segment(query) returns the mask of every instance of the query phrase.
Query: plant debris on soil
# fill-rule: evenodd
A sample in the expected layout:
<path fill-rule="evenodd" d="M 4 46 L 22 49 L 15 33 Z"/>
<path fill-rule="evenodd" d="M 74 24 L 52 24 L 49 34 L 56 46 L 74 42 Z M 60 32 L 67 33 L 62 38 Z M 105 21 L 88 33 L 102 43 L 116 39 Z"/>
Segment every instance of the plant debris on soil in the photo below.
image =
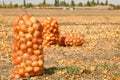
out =
<path fill-rule="evenodd" d="M 84 36 L 85 41 L 82 46 L 71 47 L 59 46 L 58 45 L 50 47 L 44 48 L 44 55 L 45 65 L 44 63 L 45 72 L 44 74 L 39 76 L 31 77 L 22 80 L 120 80 L 120 17 L 118 16 L 113 17 L 113 16 L 86 16 L 79 16 L 78 13 L 76 18 L 75 13 L 73 16 L 69 15 L 65 15 L 65 13 L 60 14 L 65 16 L 61 17 L 63 16 L 55 16 L 59 22 L 59 26 L 60 34 L 63 34 L 69 32 L 75 32 L 79 34 L 80 35 Z M 0 20 L 0 80 L 10 80 L 9 76 L 13 68 L 12 60 L 11 58 L 11 54 L 13 35 L 13 28 L 12 21 L 9 20 L 16 18 L 18 16 L 2 16 Z M 41 20 L 42 20 L 43 17 L 37 17 Z M 68 10 L 67 14 L 70 14 Z"/>

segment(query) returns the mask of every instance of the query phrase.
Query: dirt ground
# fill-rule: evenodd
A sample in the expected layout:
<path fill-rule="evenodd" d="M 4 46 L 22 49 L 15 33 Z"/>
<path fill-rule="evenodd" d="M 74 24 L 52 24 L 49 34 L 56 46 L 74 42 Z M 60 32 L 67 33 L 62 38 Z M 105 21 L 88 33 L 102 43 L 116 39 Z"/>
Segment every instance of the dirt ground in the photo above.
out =
<path fill-rule="evenodd" d="M 63 34 L 69 32 L 75 32 L 82 36 L 84 36 L 84 43 L 82 46 L 70 47 L 64 47 L 56 45 L 48 48 L 44 48 L 45 72 L 46 73 L 41 76 L 37 76 L 28 78 L 25 80 L 120 80 L 120 15 L 120 11 L 118 10 L 83 10 L 79 11 L 59 10 L 41 10 L 37 9 L 31 10 L 33 9 L 26 9 L 27 13 L 32 14 L 37 17 L 42 22 L 43 18 L 51 16 L 57 19 L 59 23 L 59 26 L 60 34 Z M 21 9 L 0 9 L 0 80 L 7 80 L 10 73 L 13 68 L 11 56 L 10 57 L 13 35 L 13 27 L 12 23 L 20 14 L 25 13 L 25 11 Z"/>

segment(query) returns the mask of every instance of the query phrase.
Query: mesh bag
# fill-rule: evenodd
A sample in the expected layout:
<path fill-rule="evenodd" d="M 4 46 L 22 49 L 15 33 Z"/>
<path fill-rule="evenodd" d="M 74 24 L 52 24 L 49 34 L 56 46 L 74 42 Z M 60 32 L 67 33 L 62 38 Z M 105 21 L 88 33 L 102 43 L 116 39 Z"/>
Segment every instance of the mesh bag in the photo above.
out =
<path fill-rule="evenodd" d="M 12 57 L 14 67 L 12 72 L 10 76 L 12 78 L 23 78 L 27 77 L 40 75 L 44 73 L 44 64 L 43 66 L 44 60 L 43 54 L 42 41 L 42 32 L 43 28 L 42 28 L 41 24 L 35 17 L 28 14 L 22 14 L 19 18 L 14 21 L 14 36 L 13 40 Z"/>
<path fill-rule="evenodd" d="M 67 34 L 63 34 L 59 36 L 59 46 L 78 46 L 82 45 L 84 41 L 83 37 L 79 35 L 76 33 L 65 33 Z"/>
<path fill-rule="evenodd" d="M 45 19 L 44 20 L 42 24 L 43 26 L 43 31 L 42 35 L 43 41 L 43 46 L 44 46 L 48 47 L 52 45 L 56 45 L 58 43 L 59 33 L 58 27 L 58 23 L 54 18 L 48 17 Z"/>

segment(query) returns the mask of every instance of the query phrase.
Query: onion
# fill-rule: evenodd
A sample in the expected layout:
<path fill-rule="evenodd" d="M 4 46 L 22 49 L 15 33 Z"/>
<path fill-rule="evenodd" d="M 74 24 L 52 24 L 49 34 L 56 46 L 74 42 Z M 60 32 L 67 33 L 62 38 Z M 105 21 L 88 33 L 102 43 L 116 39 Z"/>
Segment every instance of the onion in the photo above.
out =
<path fill-rule="evenodd" d="M 36 23 L 37 21 L 38 20 L 34 17 L 31 17 L 30 20 L 32 23 Z"/>
<path fill-rule="evenodd" d="M 40 55 L 41 54 L 40 50 L 34 50 L 34 54 L 36 55 Z"/>
<path fill-rule="evenodd" d="M 10 78 L 14 79 L 12 78 L 15 78 L 15 74 L 11 74 L 10 77 Z"/>
<path fill-rule="evenodd" d="M 38 66 L 38 64 L 39 66 L 38 61 L 33 61 L 32 64 L 33 67 Z"/>
<path fill-rule="evenodd" d="M 33 55 L 29 58 L 33 61 L 38 61 L 39 59 L 40 58 L 36 55 Z"/>
<path fill-rule="evenodd" d="M 56 38 L 55 37 L 51 37 L 51 40 L 55 40 Z"/>
<path fill-rule="evenodd" d="M 25 77 L 30 77 L 30 74 L 29 73 L 25 73 Z"/>
<path fill-rule="evenodd" d="M 17 31 L 20 31 L 21 29 L 19 25 L 17 25 L 16 28 Z"/>
<path fill-rule="evenodd" d="M 23 37 L 22 37 L 18 40 L 21 42 L 26 42 L 26 39 Z"/>
<path fill-rule="evenodd" d="M 28 32 L 30 33 L 34 33 L 35 29 L 32 27 L 28 27 Z"/>
<path fill-rule="evenodd" d="M 19 76 L 21 75 L 15 74 L 15 78 L 17 78 L 17 79 L 21 77 Z"/>
<path fill-rule="evenodd" d="M 54 45 L 55 42 L 53 41 L 49 41 L 47 44 L 48 46 L 53 45 Z"/>
<path fill-rule="evenodd" d="M 23 56 L 24 61 L 27 61 L 25 60 L 29 59 L 29 54 L 28 53 L 24 53 Z"/>
<path fill-rule="evenodd" d="M 19 75 L 24 75 L 25 71 L 24 68 L 20 68 L 18 72 Z"/>
<path fill-rule="evenodd" d="M 32 42 L 31 41 L 27 41 L 26 46 L 28 47 L 32 47 Z"/>
<path fill-rule="evenodd" d="M 26 63 L 24 63 L 28 66 L 31 66 L 32 65 L 32 61 L 30 60 L 26 60 Z"/>
<path fill-rule="evenodd" d="M 32 27 L 36 30 L 39 30 L 40 28 L 40 24 L 38 23 L 34 23 Z"/>
<path fill-rule="evenodd" d="M 44 27 L 42 34 L 43 35 L 45 35 L 46 31 Z"/>
<path fill-rule="evenodd" d="M 20 26 L 24 24 L 24 21 L 23 20 L 19 20 L 19 23 L 18 23 Z"/>
<path fill-rule="evenodd" d="M 14 64 L 17 65 L 21 63 L 22 62 L 22 58 L 18 56 L 17 56 L 15 60 L 14 59 Z"/>
<path fill-rule="evenodd" d="M 43 51 L 43 49 L 42 45 L 39 45 L 39 50 Z"/>
<path fill-rule="evenodd" d="M 38 44 L 33 44 L 33 49 L 35 50 L 39 48 Z"/>
<path fill-rule="evenodd" d="M 12 58 L 15 60 L 17 56 L 18 55 L 14 53 L 13 55 L 12 53 Z"/>
<path fill-rule="evenodd" d="M 25 35 L 26 40 L 31 40 L 32 38 L 32 34 L 28 33 Z"/>
<path fill-rule="evenodd" d="M 37 66 L 33 68 L 34 73 L 35 72 L 39 72 L 40 74 L 39 70 L 40 72 L 40 67 L 37 67 Z"/>
<path fill-rule="evenodd" d="M 48 36 L 47 35 L 46 40 L 50 40 L 50 37 Z"/>
<path fill-rule="evenodd" d="M 37 43 L 37 38 L 32 38 L 32 43 L 35 44 Z"/>
<path fill-rule="evenodd" d="M 19 49 L 16 45 L 13 49 L 13 51 L 18 51 Z"/>
<path fill-rule="evenodd" d="M 43 60 L 38 60 L 38 62 L 39 66 L 43 66 Z"/>
<path fill-rule="evenodd" d="M 23 61 L 20 65 L 21 68 L 25 68 L 26 66 L 26 65 Z"/>
<path fill-rule="evenodd" d="M 20 40 L 20 36 L 16 34 L 15 34 L 14 38 L 17 40 Z"/>
<path fill-rule="evenodd" d="M 49 25 L 54 26 L 55 25 L 55 21 L 54 21 Z"/>
<path fill-rule="evenodd" d="M 54 37 L 56 35 L 52 33 L 48 35 L 51 37 Z"/>
<path fill-rule="evenodd" d="M 19 34 L 20 37 L 24 37 L 24 35 L 25 37 L 24 32 L 20 31 Z"/>
<path fill-rule="evenodd" d="M 25 72 L 30 72 L 34 69 L 33 68 L 32 66 L 28 66 L 25 68 Z"/>
<path fill-rule="evenodd" d="M 27 52 L 29 55 L 33 55 L 33 49 L 32 48 L 28 48 L 27 51 Z"/>
<path fill-rule="evenodd" d="M 26 45 L 22 43 L 20 46 L 20 48 L 23 52 L 24 51 L 28 48 L 27 47 Z"/>
<path fill-rule="evenodd" d="M 51 27 L 48 27 L 50 28 L 47 30 L 51 31 L 55 28 Z"/>
<path fill-rule="evenodd" d="M 18 56 L 22 56 L 24 53 L 22 50 L 18 50 L 17 53 Z"/>
<path fill-rule="evenodd" d="M 33 38 L 34 37 L 38 38 L 40 36 L 40 32 L 39 31 L 35 31 L 33 34 Z"/>
<path fill-rule="evenodd" d="M 29 26 L 27 27 L 32 27 L 33 24 L 29 21 L 25 21 L 25 25 Z"/>
<path fill-rule="evenodd" d="M 22 26 L 20 27 L 23 32 L 27 32 L 27 26 L 23 24 L 24 25 L 20 25 Z"/>
<path fill-rule="evenodd" d="M 51 21 L 49 21 L 50 19 L 49 20 L 45 22 L 48 24 L 50 24 Z"/>

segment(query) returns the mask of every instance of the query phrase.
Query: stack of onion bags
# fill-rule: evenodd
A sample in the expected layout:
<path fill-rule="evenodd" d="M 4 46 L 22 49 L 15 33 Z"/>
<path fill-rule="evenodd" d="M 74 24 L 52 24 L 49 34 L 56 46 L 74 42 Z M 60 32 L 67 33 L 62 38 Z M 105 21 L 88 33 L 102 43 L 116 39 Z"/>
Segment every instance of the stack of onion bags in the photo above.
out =
<path fill-rule="evenodd" d="M 52 45 L 56 45 L 58 42 L 59 36 L 58 23 L 54 18 L 48 17 L 45 19 L 44 19 L 42 24 L 43 28 L 42 39 L 43 37 L 43 46 L 50 47 Z"/>
<path fill-rule="evenodd" d="M 14 68 L 11 75 L 9 76 L 12 78 L 22 78 L 27 77 L 40 75 L 44 73 L 44 68 L 43 63 L 44 63 L 42 43 L 42 31 L 43 29 L 40 22 L 34 17 L 30 15 L 26 14 L 24 14 L 20 16 L 14 23 L 14 37 L 13 41 L 12 58 L 14 66 Z"/>

